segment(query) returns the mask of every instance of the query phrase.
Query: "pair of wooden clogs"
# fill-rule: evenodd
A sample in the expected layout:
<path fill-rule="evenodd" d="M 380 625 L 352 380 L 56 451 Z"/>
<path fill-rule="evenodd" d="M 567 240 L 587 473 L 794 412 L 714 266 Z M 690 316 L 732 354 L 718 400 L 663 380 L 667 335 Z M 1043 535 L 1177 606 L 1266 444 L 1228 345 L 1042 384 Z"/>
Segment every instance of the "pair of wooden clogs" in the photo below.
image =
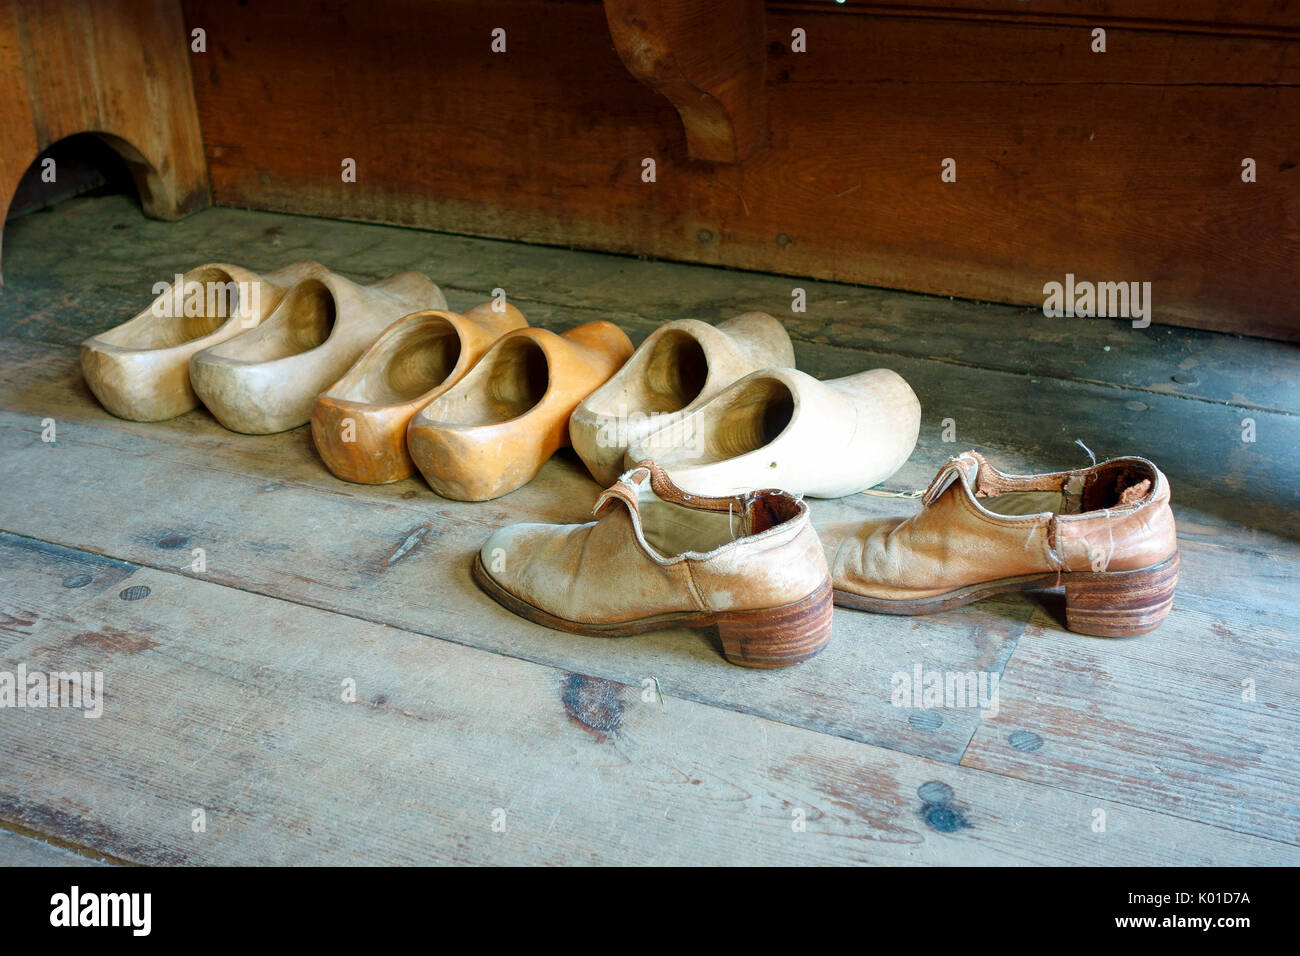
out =
<path fill-rule="evenodd" d="M 401 273 L 367 286 L 359 286 L 313 262 L 303 262 L 263 275 L 224 263 L 201 266 L 155 286 L 156 300 L 129 321 L 81 343 L 81 365 L 86 382 L 103 406 L 116 416 L 139 421 L 160 421 L 194 409 L 201 401 L 228 429 L 253 434 L 270 434 L 302 425 L 309 419 L 317 395 L 339 378 L 387 325 L 415 309 L 444 309 L 446 301 L 437 286 L 418 272 Z"/>
<path fill-rule="evenodd" d="M 476 501 L 499 497 L 528 483 L 559 448 L 568 444 L 568 420 L 576 405 L 622 366 L 633 350 L 626 333 L 608 321 L 589 322 L 561 334 L 529 327 L 518 309 L 487 302 L 461 315 L 445 312 L 412 314 L 392 325 L 333 387 L 319 397 L 311 418 L 314 441 L 324 461 L 336 476 L 355 482 L 384 483 L 407 477 L 417 466 L 433 490 L 448 499 Z"/>
<path fill-rule="evenodd" d="M 769 488 L 818 497 L 837 497 L 868 489 L 896 472 L 911 454 L 919 434 L 920 403 L 902 376 L 888 369 L 876 369 L 824 382 L 797 370 L 791 341 L 780 321 L 764 313 L 747 313 L 713 326 L 691 319 L 670 322 L 653 332 L 617 374 L 578 405 L 570 421 L 571 442 L 599 484 L 612 485 L 625 470 L 653 459 L 683 491 L 702 496 L 729 496 Z"/>

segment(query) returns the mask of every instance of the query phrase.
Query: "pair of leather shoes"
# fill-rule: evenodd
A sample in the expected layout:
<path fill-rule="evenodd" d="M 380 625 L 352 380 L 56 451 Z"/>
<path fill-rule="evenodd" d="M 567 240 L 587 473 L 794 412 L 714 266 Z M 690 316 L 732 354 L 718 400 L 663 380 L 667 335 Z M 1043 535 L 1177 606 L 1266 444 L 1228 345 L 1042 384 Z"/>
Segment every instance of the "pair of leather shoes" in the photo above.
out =
<path fill-rule="evenodd" d="M 596 636 L 621 636 L 676 625 L 718 627 L 725 657 L 733 663 L 757 667 L 784 667 L 814 656 L 830 639 L 831 603 L 882 613 L 912 615 L 948 610 L 997 593 L 1064 587 L 1067 628 L 1094 636 L 1146 634 L 1169 614 L 1179 567 L 1168 481 L 1150 461 L 1124 457 L 1074 471 L 1025 476 L 1003 474 L 973 451 L 950 459 L 924 493 L 921 512 L 909 517 L 830 525 L 817 535 L 804 502 L 785 491 L 765 490 L 729 497 L 702 497 L 680 490 L 658 464 L 646 461 L 625 473 L 597 501 L 592 522 L 574 525 L 516 524 L 490 536 L 474 560 L 473 575 L 482 589 L 510 611 L 549 627 Z"/>
<path fill-rule="evenodd" d="M 732 495 L 758 487 L 777 487 L 798 495 L 838 497 L 870 488 L 892 475 L 909 458 L 919 434 L 920 404 L 909 385 L 894 371 L 878 369 L 824 382 L 797 370 L 789 335 L 776 319 L 763 313 L 748 313 L 712 326 L 694 319 L 670 322 L 652 333 L 620 371 L 576 407 L 569 425 L 573 446 L 597 481 L 605 485 L 639 461 L 654 459 L 683 490 L 702 495 Z"/>
<path fill-rule="evenodd" d="M 316 396 L 341 376 L 382 330 L 397 318 L 417 309 L 446 307 L 439 287 L 417 272 L 405 272 L 362 287 L 312 262 L 302 262 L 263 276 L 233 265 L 211 264 L 192 269 L 161 288 L 152 304 L 128 322 L 86 340 L 80 349 L 84 378 L 99 401 L 115 416 L 141 421 L 158 421 L 185 413 L 204 403 L 227 429 L 262 435 L 294 428 L 307 422 Z"/>

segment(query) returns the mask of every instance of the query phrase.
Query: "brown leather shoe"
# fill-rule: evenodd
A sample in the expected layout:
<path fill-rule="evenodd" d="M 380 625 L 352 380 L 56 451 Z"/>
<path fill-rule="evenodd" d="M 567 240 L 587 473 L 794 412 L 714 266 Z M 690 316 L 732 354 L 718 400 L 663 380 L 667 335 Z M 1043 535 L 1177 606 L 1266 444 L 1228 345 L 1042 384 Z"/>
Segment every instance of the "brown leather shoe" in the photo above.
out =
<path fill-rule="evenodd" d="M 836 605 L 882 613 L 913 615 L 948 610 L 997 593 L 1065 587 L 1067 625 L 1072 631 L 1099 636 L 1128 636 L 1153 631 L 1169 613 L 1178 576 L 1179 563 L 1168 480 L 1150 461 L 1137 457 L 1119 458 L 1074 471 L 1028 476 L 1002 474 L 972 450 L 950 459 L 923 494 L 921 512 L 910 517 L 835 524 L 820 529 L 832 574 Z"/>
<path fill-rule="evenodd" d="M 495 531 L 475 558 L 473 572 L 479 587 L 513 613 L 552 628 L 597 636 L 624 636 L 676 626 L 703 627 L 717 624 L 725 657 L 738 665 L 771 668 L 789 666 L 814 656 L 830 641 L 832 608 L 831 589 L 824 553 L 804 503 L 785 492 L 765 489 L 730 498 L 697 497 L 683 493 L 650 461 L 629 470 L 595 502 L 596 521 L 576 525 L 516 524 Z"/>

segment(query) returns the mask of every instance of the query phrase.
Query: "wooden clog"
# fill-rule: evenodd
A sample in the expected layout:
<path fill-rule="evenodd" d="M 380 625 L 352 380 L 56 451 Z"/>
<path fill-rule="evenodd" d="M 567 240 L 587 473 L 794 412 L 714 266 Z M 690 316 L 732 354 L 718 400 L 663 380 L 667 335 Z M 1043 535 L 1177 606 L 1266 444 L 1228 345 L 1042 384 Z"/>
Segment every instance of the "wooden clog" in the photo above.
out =
<path fill-rule="evenodd" d="M 370 484 L 388 483 L 408 477 L 415 471 L 406 443 L 407 426 L 414 414 L 460 381 L 493 343 L 506 332 L 528 326 L 524 315 L 513 306 L 486 302 L 462 314 L 428 309 L 404 316 L 382 333 L 341 379 L 316 399 L 311 420 L 313 438 L 320 456 L 333 474 L 347 481 Z"/>
<path fill-rule="evenodd" d="M 755 312 L 737 316 L 714 326 L 692 318 L 666 323 L 648 337 L 621 370 L 580 404 L 569 421 L 573 446 L 599 484 L 612 484 L 624 470 L 624 455 L 629 445 L 686 414 L 690 414 L 732 382 L 752 372 L 771 367 L 793 367 L 795 359 L 790 339 L 781 323 L 770 315 Z"/>
<path fill-rule="evenodd" d="M 460 500 L 488 500 L 515 490 L 530 481 L 555 451 L 568 443 L 568 419 L 579 402 L 613 375 L 632 353 L 632 344 L 624 332 L 609 321 L 596 321 L 559 334 L 533 328 L 516 330 L 500 338 L 460 382 L 413 416 L 407 432 L 408 447 L 414 462 L 435 492 L 445 497 Z"/>
<path fill-rule="evenodd" d="M 695 411 L 633 443 L 625 456 L 628 468 L 642 460 L 654 459 L 682 489 L 697 495 L 729 495 L 760 488 L 778 488 L 799 495 L 832 498 L 862 491 L 887 479 L 908 459 L 918 438 L 921 415 L 919 400 L 905 380 L 890 369 L 876 369 L 824 382 L 791 368 L 775 368 L 749 374 L 723 390 Z"/>
<path fill-rule="evenodd" d="M 196 267 L 179 276 L 152 304 L 128 321 L 83 341 L 79 357 L 85 381 L 99 402 L 114 416 L 137 421 L 157 421 L 171 418 L 196 408 L 200 402 L 190 383 L 189 360 L 195 353 L 223 342 L 260 324 L 279 303 L 286 290 L 315 267 L 315 263 L 299 263 L 262 276 L 237 266 L 215 263 Z"/>
<path fill-rule="evenodd" d="M 275 310 L 257 328 L 194 355 L 190 362 L 191 381 L 198 396 L 224 426 L 239 433 L 266 434 L 292 429 L 309 422 L 316 397 L 342 376 L 382 331 L 403 315 L 426 308 L 445 309 L 444 295 L 432 281 L 417 272 L 404 272 L 363 287 L 320 267 L 287 291 Z"/>

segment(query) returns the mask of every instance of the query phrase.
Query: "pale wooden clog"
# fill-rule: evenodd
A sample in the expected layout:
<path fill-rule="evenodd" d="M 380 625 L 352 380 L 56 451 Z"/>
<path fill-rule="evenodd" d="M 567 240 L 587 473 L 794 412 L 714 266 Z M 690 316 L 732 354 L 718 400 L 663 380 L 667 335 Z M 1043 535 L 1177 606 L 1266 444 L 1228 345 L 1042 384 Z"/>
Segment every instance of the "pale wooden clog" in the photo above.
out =
<path fill-rule="evenodd" d="M 667 323 L 648 336 L 624 367 L 576 408 L 570 420 L 570 436 L 574 447 L 597 482 L 608 487 L 624 470 L 624 455 L 629 445 L 683 415 L 690 414 L 732 382 L 752 372 L 771 367 L 794 367 L 795 358 L 790 339 L 781 323 L 770 315 L 755 312 L 737 316 L 714 326 L 690 318 Z"/>
<path fill-rule="evenodd" d="M 460 382 L 413 416 L 408 431 L 408 447 L 413 460 L 435 492 L 449 499 L 476 501 L 496 498 L 528 483 L 557 449 L 568 443 L 568 419 L 579 402 L 613 375 L 632 353 L 632 345 L 626 334 L 611 322 L 597 320 L 560 334 L 533 328 L 514 330 L 498 340 Z"/>
<path fill-rule="evenodd" d="M 287 292 L 273 312 L 257 328 L 194 355 L 190 363 L 191 381 L 198 396 L 220 422 L 231 430 L 252 434 L 268 434 L 287 430 L 308 423 L 317 396 L 340 378 L 382 331 L 403 315 L 427 308 L 445 309 L 444 295 L 432 281 L 417 272 L 404 272 L 362 287 L 320 266 Z"/>
<path fill-rule="evenodd" d="M 681 488 L 698 495 L 723 496 L 760 488 L 777 488 L 797 494 L 828 498 L 859 492 L 880 483 L 897 471 L 911 454 L 919 433 L 921 411 L 918 399 L 905 380 L 890 369 L 877 369 L 823 382 L 795 369 L 774 368 L 750 374 L 729 386 L 694 412 L 630 445 L 625 460 L 629 467 L 644 459 L 655 459 Z"/>
<path fill-rule="evenodd" d="M 99 402 L 114 416 L 137 421 L 157 421 L 171 418 L 196 408 L 200 402 L 190 382 L 189 361 L 194 354 L 256 327 L 275 309 L 287 289 L 317 266 L 302 262 L 262 276 L 234 265 L 214 263 L 194 268 L 181 275 L 145 309 L 125 323 L 86 339 L 81 345 L 80 361 L 85 381 Z"/>
<path fill-rule="evenodd" d="M 407 315 L 386 329 L 340 380 L 317 398 L 311 419 L 313 439 L 322 459 L 333 474 L 347 481 L 370 484 L 388 483 L 408 477 L 415 471 L 406 443 L 407 427 L 413 415 L 460 381 L 494 342 L 508 331 L 528 326 L 524 315 L 512 305 L 486 302 L 462 314 L 430 309 Z"/>

